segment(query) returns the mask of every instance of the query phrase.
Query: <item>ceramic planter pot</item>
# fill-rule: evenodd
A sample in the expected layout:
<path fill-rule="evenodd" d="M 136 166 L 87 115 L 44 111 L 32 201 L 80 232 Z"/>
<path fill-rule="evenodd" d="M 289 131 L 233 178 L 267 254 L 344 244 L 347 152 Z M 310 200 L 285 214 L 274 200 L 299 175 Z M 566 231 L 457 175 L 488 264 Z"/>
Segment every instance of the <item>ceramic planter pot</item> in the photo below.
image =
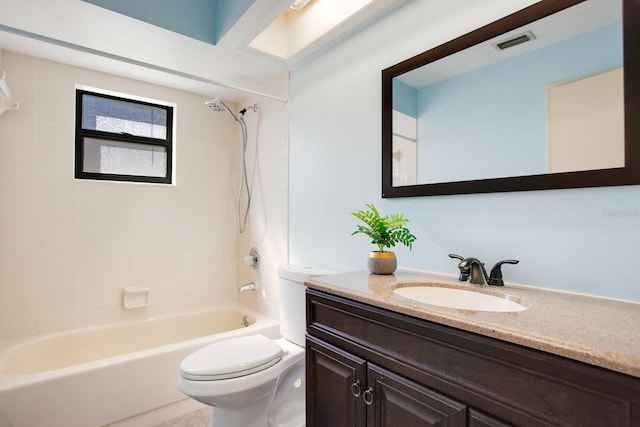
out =
<path fill-rule="evenodd" d="M 394 252 L 385 252 L 374 251 L 370 252 L 367 265 L 371 273 L 376 274 L 392 274 L 397 268 L 397 261 L 396 256 Z"/>

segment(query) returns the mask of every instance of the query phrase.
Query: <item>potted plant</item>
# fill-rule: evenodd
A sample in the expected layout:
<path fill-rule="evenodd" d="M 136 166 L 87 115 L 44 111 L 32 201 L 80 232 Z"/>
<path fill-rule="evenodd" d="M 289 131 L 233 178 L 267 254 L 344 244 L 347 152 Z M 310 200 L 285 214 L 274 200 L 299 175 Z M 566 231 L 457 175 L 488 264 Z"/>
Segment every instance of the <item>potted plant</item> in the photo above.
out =
<path fill-rule="evenodd" d="M 375 274 L 391 274 L 397 269 L 397 260 L 394 252 L 385 250 L 385 248 L 393 248 L 397 243 L 401 243 L 411 250 L 412 244 L 417 238 L 406 228 L 406 224 L 410 221 L 401 214 L 393 214 L 382 216 L 373 204 L 366 204 L 367 209 L 354 212 L 351 214 L 367 225 L 358 225 L 356 230 L 352 234 L 364 234 L 370 237 L 372 243 L 378 247 L 378 250 L 370 252 L 367 266 L 371 272 Z"/>

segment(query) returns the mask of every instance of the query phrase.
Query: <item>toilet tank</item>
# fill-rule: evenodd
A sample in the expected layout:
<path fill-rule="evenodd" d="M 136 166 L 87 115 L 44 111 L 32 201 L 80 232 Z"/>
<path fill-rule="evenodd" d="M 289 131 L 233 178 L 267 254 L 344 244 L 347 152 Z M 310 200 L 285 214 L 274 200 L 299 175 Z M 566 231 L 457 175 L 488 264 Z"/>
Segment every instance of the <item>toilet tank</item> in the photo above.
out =
<path fill-rule="evenodd" d="M 306 326 L 305 289 L 304 282 L 309 278 L 322 275 L 338 273 L 335 271 L 316 267 L 287 265 L 278 268 L 279 280 L 280 287 L 279 292 L 280 322 L 280 332 L 283 337 L 297 345 L 304 346 Z"/>

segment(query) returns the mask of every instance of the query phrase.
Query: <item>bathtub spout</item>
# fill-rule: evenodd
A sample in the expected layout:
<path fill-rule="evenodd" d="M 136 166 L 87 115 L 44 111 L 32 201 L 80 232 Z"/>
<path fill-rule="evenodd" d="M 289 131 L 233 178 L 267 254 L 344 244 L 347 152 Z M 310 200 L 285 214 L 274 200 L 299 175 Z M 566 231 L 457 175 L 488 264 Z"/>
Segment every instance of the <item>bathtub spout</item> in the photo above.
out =
<path fill-rule="evenodd" d="M 239 287 L 239 292 L 251 291 L 256 290 L 257 286 L 256 286 L 255 282 L 251 282 L 249 283 L 248 283 Z"/>

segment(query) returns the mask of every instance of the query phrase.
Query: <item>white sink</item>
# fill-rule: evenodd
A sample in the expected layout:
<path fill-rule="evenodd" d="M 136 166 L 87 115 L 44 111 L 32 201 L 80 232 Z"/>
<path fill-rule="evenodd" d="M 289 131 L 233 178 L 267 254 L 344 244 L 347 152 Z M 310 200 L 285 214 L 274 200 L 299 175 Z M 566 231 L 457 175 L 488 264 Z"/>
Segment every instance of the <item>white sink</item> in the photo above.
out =
<path fill-rule="evenodd" d="M 514 301 L 507 295 L 497 296 L 484 293 L 456 288 L 433 285 L 422 285 L 414 286 L 405 286 L 396 288 L 393 292 L 402 297 L 425 304 L 474 311 L 505 312 L 514 312 L 523 311 L 528 308 Z"/>

